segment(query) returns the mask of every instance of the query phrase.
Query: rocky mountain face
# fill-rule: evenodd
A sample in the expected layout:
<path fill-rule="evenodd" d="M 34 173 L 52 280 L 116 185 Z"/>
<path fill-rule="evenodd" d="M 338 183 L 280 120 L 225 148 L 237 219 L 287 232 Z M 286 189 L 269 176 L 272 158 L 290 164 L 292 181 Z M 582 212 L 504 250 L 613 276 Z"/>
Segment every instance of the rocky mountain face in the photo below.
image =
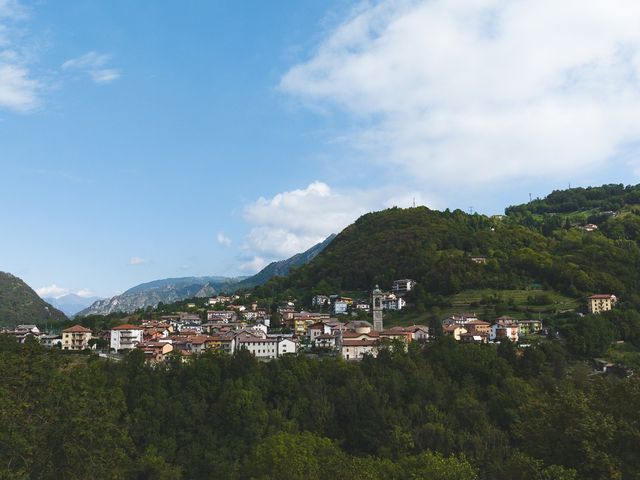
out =
<path fill-rule="evenodd" d="M 35 291 L 19 278 L 9 273 L 0 272 L 0 326 L 14 326 L 18 324 L 43 324 L 49 322 L 62 321 L 67 320 L 65 314 L 47 303 L 37 295 Z"/>
<path fill-rule="evenodd" d="M 121 294 L 108 299 L 99 300 L 77 314 L 84 316 L 94 314 L 106 315 L 115 312 L 131 313 L 137 310 L 149 307 L 155 307 L 160 303 L 170 303 L 196 297 L 209 297 L 221 293 L 229 293 L 245 288 L 251 288 L 264 283 L 275 276 L 287 275 L 292 268 L 306 264 L 314 258 L 332 242 L 336 235 L 331 235 L 327 239 L 304 252 L 295 255 L 288 259 L 271 263 L 258 273 L 250 277 L 237 277 L 233 278 L 216 276 L 208 277 L 189 277 L 164 279 L 142 284 L 132 288 Z"/>
<path fill-rule="evenodd" d="M 102 300 L 100 297 L 82 297 L 74 293 L 55 298 L 42 298 L 47 302 L 67 315 L 72 316 L 87 308 L 97 301 Z"/>
<path fill-rule="evenodd" d="M 106 299 L 96 301 L 89 307 L 77 313 L 83 316 L 94 314 L 104 315 L 115 312 L 131 313 L 139 309 L 150 307 L 155 307 L 160 303 L 169 303 L 195 297 L 205 297 L 228 291 L 237 283 L 245 277 L 234 278 L 215 276 L 209 277 L 194 277 L 172 278 L 153 281 L 136 286 L 119 295 Z"/>

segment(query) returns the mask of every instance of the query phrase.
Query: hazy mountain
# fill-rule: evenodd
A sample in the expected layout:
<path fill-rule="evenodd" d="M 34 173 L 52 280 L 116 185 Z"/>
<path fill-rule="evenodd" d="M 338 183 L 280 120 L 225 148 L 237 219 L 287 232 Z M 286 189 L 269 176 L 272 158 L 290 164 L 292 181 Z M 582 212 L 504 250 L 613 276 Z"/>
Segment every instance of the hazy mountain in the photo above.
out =
<path fill-rule="evenodd" d="M 78 315 L 100 314 L 104 315 L 114 312 L 120 312 L 131 313 L 138 309 L 157 306 L 160 302 L 169 303 L 195 297 L 206 297 L 231 290 L 232 286 L 246 277 L 233 278 L 216 276 L 208 276 L 206 277 L 189 277 L 162 279 L 138 285 L 114 297 L 97 301 L 87 308 L 79 312 Z"/>
<path fill-rule="evenodd" d="M 256 274 L 250 277 L 238 277 L 232 278 L 219 276 L 172 278 L 153 281 L 136 286 L 121 294 L 108 299 L 97 300 L 87 308 L 80 311 L 77 315 L 84 315 L 97 314 L 104 315 L 114 312 L 120 312 L 131 313 L 138 309 L 157 306 L 160 302 L 169 303 L 196 297 L 210 297 L 219 293 L 232 292 L 242 288 L 250 288 L 264 283 L 275 276 L 287 275 L 292 268 L 306 264 L 322 251 L 336 236 L 331 234 L 327 239 L 304 252 L 282 261 L 273 262 Z"/>
<path fill-rule="evenodd" d="M 304 265 L 308 263 L 327 247 L 333 240 L 337 234 L 332 234 L 322 242 L 315 245 L 303 253 L 299 253 L 288 259 L 279 261 L 272 262 L 256 274 L 236 284 L 233 289 L 237 290 L 243 288 L 251 288 L 265 283 L 272 278 L 276 276 L 284 276 L 288 274 L 292 268 Z"/>
<path fill-rule="evenodd" d="M 88 308 L 90 306 L 95 302 L 102 299 L 99 297 L 82 297 L 72 293 L 56 298 L 44 298 L 44 300 L 67 315 L 72 316 L 84 309 Z"/>
<path fill-rule="evenodd" d="M 68 320 L 64 313 L 47 303 L 37 295 L 35 291 L 19 278 L 4 272 L 0 272 L 0 325 L 7 325 L 11 326 L 23 323 L 36 324 L 41 325 L 46 322 Z"/>

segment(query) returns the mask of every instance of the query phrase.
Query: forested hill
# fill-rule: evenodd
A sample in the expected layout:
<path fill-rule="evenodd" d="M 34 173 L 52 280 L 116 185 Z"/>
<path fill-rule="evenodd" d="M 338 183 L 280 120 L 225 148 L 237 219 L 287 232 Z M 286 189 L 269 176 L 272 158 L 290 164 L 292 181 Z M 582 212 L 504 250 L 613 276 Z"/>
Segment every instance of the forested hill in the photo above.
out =
<path fill-rule="evenodd" d="M 364 215 L 338 235 L 328 247 L 309 264 L 296 270 L 286 278 L 276 278 L 256 290 L 257 295 L 273 296 L 286 291 L 296 296 L 341 291 L 367 290 L 376 284 L 389 288 L 392 281 L 399 278 L 412 278 L 418 281 L 422 289 L 430 294 L 448 295 L 470 288 L 525 289 L 535 283 L 575 297 L 598 292 L 614 292 L 628 300 L 640 303 L 637 293 L 640 282 L 640 249 L 638 245 L 640 227 L 617 234 L 604 227 L 601 231 L 586 232 L 577 224 L 565 221 L 555 222 L 551 228 L 543 229 L 533 221 L 530 226 L 516 217 L 491 217 L 467 214 L 459 210 L 442 212 L 419 207 L 406 209 L 394 208 Z M 629 212 L 614 221 L 627 217 L 626 223 L 640 225 L 640 220 L 635 213 Z M 473 256 L 486 256 L 486 265 L 473 262 Z"/>
<path fill-rule="evenodd" d="M 592 210 L 596 212 L 616 212 L 626 206 L 635 205 L 640 205 L 640 185 L 626 186 L 619 184 L 609 184 L 597 187 L 575 188 L 554 191 L 543 199 L 536 199 L 528 203 L 506 208 L 506 214 L 523 213 L 543 214 L 552 213 L 572 213 Z"/>
<path fill-rule="evenodd" d="M 46 323 L 64 321 L 68 319 L 63 313 L 47 303 L 43 300 L 23 281 L 19 278 L 4 272 L 0 272 L 0 326 L 14 326 L 21 323 L 36 324 L 42 325 Z"/>

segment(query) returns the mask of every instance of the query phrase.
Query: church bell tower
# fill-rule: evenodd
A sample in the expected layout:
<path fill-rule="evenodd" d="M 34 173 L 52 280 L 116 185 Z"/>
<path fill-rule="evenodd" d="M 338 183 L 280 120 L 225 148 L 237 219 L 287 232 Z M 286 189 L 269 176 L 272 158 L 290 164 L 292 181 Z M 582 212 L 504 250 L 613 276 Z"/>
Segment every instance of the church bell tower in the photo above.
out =
<path fill-rule="evenodd" d="M 372 302 L 373 324 L 373 330 L 379 332 L 383 330 L 383 323 L 382 300 L 383 296 L 382 292 L 377 284 L 372 293 Z"/>

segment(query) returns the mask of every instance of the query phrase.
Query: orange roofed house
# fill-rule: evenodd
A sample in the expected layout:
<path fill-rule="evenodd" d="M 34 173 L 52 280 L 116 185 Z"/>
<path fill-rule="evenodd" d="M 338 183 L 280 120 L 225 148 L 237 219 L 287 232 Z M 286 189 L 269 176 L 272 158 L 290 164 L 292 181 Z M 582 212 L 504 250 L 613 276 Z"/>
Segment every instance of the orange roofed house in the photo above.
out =
<path fill-rule="evenodd" d="M 80 325 L 75 325 L 62 331 L 62 349 L 67 350 L 80 351 L 89 348 L 89 342 L 92 337 L 92 331 L 89 329 Z"/>
<path fill-rule="evenodd" d="M 617 300 L 615 296 L 610 294 L 598 294 L 588 297 L 588 309 L 589 313 L 594 314 L 598 314 L 602 312 L 611 310 L 613 305 Z"/>

